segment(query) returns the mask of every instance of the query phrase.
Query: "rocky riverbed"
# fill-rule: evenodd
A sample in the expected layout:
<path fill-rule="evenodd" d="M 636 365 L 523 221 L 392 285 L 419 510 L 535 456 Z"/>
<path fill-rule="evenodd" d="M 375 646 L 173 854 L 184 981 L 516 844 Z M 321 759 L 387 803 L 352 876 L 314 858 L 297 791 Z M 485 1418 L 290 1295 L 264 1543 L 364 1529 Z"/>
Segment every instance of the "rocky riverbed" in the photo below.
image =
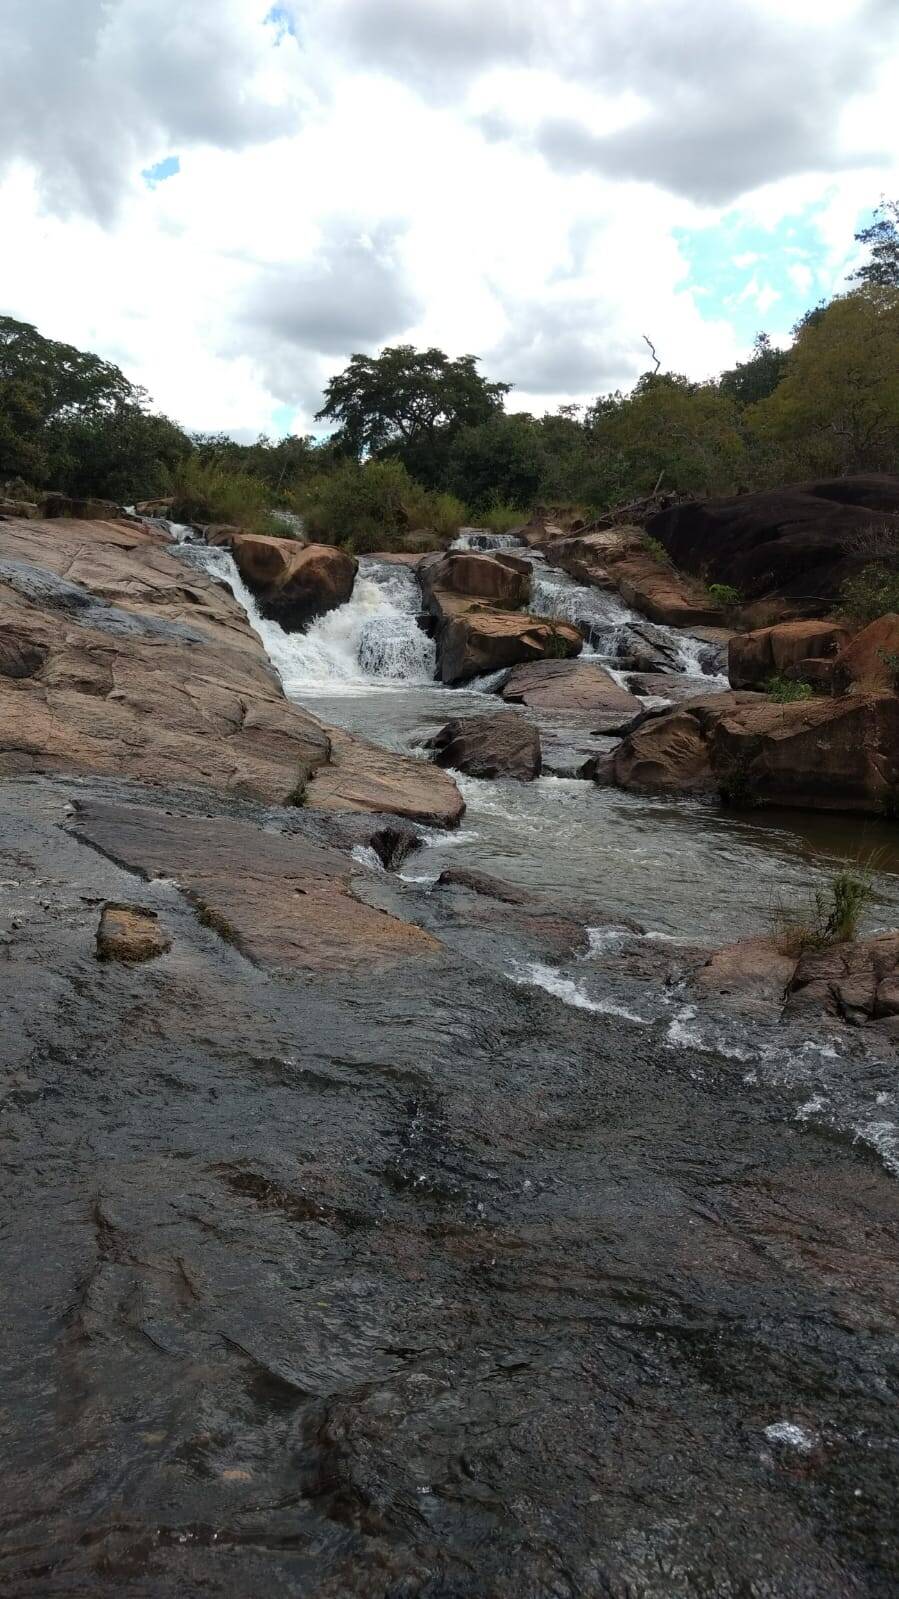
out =
<path fill-rule="evenodd" d="M 5 629 L 0 830 L 4 1036 L 5 1487 L 0 1593 L 23 1594 L 499 1596 L 889 1595 L 899 1579 L 894 1529 L 897 1188 L 886 1127 L 896 1058 L 861 1029 L 726 1016 L 714 984 L 696 986 L 710 943 L 750 930 L 749 884 L 812 885 L 834 843 L 779 817 L 756 823 L 563 778 L 456 780 L 413 749 L 454 713 L 542 718 L 546 707 L 433 685 L 434 643 L 416 627 L 413 580 L 361 570 L 352 601 L 297 636 L 258 628 L 220 582 L 225 552 L 178 552 L 161 532 L 126 523 L 0 524 Z M 876 913 L 889 915 L 892 876 L 883 874 Z M 630 625 L 609 601 L 608 628 Z"/>

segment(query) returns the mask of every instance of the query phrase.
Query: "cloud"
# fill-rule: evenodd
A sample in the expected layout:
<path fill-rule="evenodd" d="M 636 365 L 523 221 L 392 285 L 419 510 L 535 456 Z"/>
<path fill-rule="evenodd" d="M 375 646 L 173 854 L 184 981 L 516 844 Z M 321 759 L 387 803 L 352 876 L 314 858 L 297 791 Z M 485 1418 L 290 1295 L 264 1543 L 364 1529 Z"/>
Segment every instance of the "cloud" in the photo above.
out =
<path fill-rule="evenodd" d="M 509 330 L 485 356 L 485 368 L 499 373 L 514 385 L 515 391 L 537 396 L 594 395 L 634 381 L 646 364 L 635 344 L 620 335 L 613 312 L 598 305 L 595 299 L 583 297 L 568 298 L 548 303 L 544 296 L 527 302 L 510 301 L 506 306 Z"/>
<path fill-rule="evenodd" d="M 309 382 L 305 370 L 297 366 L 298 352 L 308 360 L 310 353 L 337 357 L 359 350 L 370 351 L 409 328 L 421 312 L 421 303 L 411 288 L 398 249 L 404 229 L 398 224 L 382 223 L 369 232 L 344 219 L 328 222 L 315 254 L 303 262 L 274 264 L 262 270 L 248 292 L 241 317 L 241 347 L 256 352 L 274 394 L 282 401 L 301 404 L 309 403 Z"/>
<path fill-rule="evenodd" d="M 278 53 L 296 48 L 292 39 L 279 43 L 276 29 L 262 27 L 263 8 L 247 0 L 220 0 L 211 8 L 177 0 L 12 0 L 5 0 L 0 24 L 0 167 L 23 162 L 35 172 L 44 208 L 63 217 L 83 213 L 109 225 L 137 172 L 173 145 L 207 144 L 234 151 L 284 135 L 296 126 L 299 113 L 297 97 L 280 98 L 285 86 L 278 78 Z"/>

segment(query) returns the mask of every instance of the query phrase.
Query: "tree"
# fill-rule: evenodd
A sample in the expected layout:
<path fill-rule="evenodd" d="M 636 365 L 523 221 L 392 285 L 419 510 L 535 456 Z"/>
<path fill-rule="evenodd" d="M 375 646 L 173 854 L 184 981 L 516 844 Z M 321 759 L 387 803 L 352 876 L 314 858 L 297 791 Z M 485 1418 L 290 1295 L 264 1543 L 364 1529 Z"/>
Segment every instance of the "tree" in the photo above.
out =
<path fill-rule="evenodd" d="M 456 435 L 450 447 L 447 472 L 449 488 L 479 514 L 497 502 L 520 508 L 529 507 L 538 495 L 546 465 L 540 426 L 529 413 L 508 414 L 496 412 L 479 425 L 463 427 Z"/>
<path fill-rule="evenodd" d="M 899 200 L 888 201 L 884 196 L 874 213 L 875 222 L 855 234 L 856 241 L 870 247 L 871 258 L 854 273 L 851 280 L 868 286 L 899 287 Z"/>
<path fill-rule="evenodd" d="M 748 412 L 749 427 L 759 439 L 781 450 L 780 474 L 794 477 L 813 474 L 840 475 L 856 472 L 894 470 L 899 448 L 899 288 L 867 287 L 836 298 L 818 318 L 804 323 L 790 352 L 785 376 L 775 392 Z"/>
<path fill-rule="evenodd" d="M 388 454 L 399 456 L 412 474 L 433 487 L 445 478 L 447 450 L 454 435 L 463 427 L 479 425 L 500 409 L 510 385 L 488 382 L 477 372 L 477 358 L 468 354 L 452 360 L 440 349 L 417 350 L 409 345 L 386 348 L 375 358 L 355 353 L 346 369 L 331 379 L 325 391 L 325 402 L 316 419 L 336 422 L 350 452 L 356 456 Z"/>
<path fill-rule="evenodd" d="M 719 380 L 719 386 L 722 392 L 730 396 L 741 406 L 748 406 L 765 398 L 775 390 L 785 371 L 787 360 L 787 352 L 773 344 L 767 332 L 759 332 L 754 340 L 752 356 L 746 361 L 737 363 L 736 367 L 723 372 Z"/>
<path fill-rule="evenodd" d="M 13 474 L 41 483 L 54 471 L 52 428 L 75 417 L 98 418 L 124 405 L 140 410 L 147 400 L 144 392 L 129 382 L 117 366 L 94 355 L 42 336 L 34 326 L 9 317 L 0 318 L 0 475 Z"/>
<path fill-rule="evenodd" d="M 171 488 L 179 465 L 192 451 L 189 437 L 167 417 L 143 411 L 138 405 L 120 402 L 110 409 L 74 412 L 51 423 L 47 431 L 47 449 L 53 483 L 68 493 L 79 496 L 96 495 L 122 502 L 165 495 Z"/>
<path fill-rule="evenodd" d="M 617 394 L 599 399 L 586 416 L 594 444 L 596 482 L 604 484 L 607 504 L 650 493 L 660 481 L 668 491 L 722 493 L 733 489 L 740 475 L 744 452 L 737 407 L 731 396 L 721 393 L 715 383 L 696 384 L 680 374 L 644 374 L 629 397 Z"/>

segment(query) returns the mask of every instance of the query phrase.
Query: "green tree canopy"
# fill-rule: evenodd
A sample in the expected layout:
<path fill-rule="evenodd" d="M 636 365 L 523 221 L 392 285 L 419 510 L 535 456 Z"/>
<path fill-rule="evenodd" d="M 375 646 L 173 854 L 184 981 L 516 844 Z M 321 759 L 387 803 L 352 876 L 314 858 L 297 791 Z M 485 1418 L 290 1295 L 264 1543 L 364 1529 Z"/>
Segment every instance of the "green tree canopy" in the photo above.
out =
<path fill-rule="evenodd" d="M 775 390 L 785 371 L 787 360 L 787 351 L 775 346 L 767 332 L 759 332 L 755 338 L 752 355 L 749 359 L 722 373 L 718 383 L 721 391 L 732 398 L 741 406 L 752 405 L 765 398 Z"/>
<path fill-rule="evenodd" d="M 799 328 L 783 379 L 776 390 L 748 413 L 749 426 L 758 438 L 777 447 L 780 453 L 779 472 L 784 476 L 894 470 L 899 453 L 899 288 L 867 287 L 836 298 L 816 319 L 809 319 Z"/>
<path fill-rule="evenodd" d="M 875 211 L 873 224 L 855 234 L 856 241 L 870 247 L 870 259 L 853 274 L 853 281 L 869 286 L 890 287 L 899 287 L 899 201 L 889 201 L 884 197 Z"/>
<path fill-rule="evenodd" d="M 453 359 L 437 348 L 420 351 L 409 345 L 385 348 L 376 358 L 354 353 L 348 366 L 329 381 L 318 419 L 336 422 L 349 451 L 357 457 L 389 453 L 398 455 L 412 473 L 430 484 L 439 480 L 444 470 L 448 444 L 461 428 L 479 425 L 500 409 L 510 384 L 488 382 L 477 372 L 477 358 L 469 354 Z"/>

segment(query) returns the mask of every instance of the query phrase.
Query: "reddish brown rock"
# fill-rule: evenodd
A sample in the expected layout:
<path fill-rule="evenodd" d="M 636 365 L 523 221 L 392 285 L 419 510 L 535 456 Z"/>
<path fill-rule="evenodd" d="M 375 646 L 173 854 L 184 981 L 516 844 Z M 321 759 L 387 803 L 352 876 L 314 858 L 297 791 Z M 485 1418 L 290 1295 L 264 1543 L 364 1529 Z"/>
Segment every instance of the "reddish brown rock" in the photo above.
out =
<path fill-rule="evenodd" d="M 647 547 L 641 530 L 632 526 L 582 533 L 555 543 L 546 552 L 551 564 L 559 566 L 579 581 L 606 588 L 616 588 L 626 602 L 654 622 L 676 627 L 717 626 L 723 621 L 721 609 L 711 601 L 704 587 L 655 556 Z"/>
<path fill-rule="evenodd" d="M 96 937 L 96 951 L 98 960 L 137 964 L 158 957 L 171 947 L 171 939 L 160 926 L 157 914 L 151 910 L 138 906 L 110 903 L 103 907 Z"/>
<path fill-rule="evenodd" d="M 889 614 L 875 620 L 846 642 L 833 665 L 833 678 L 838 689 L 853 691 L 894 690 L 899 686 L 899 615 Z"/>
<path fill-rule="evenodd" d="M 712 792 L 715 786 L 706 741 L 698 720 L 684 707 L 648 721 L 626 737 L 607 763 L 597 766 L 597 780 L 603 783 L 610 781 L 627 789 L 675 794 Z"/>
<path fill-rule="evenodd" d="M 786 1009 L 788 1015 L 822 1014 L 832 1016 L 854 1025 L 863 1025 L 872 1021 L 883 1022 L 891 1032 L 893 1019 L 899 1016 L 899 933 L 891 932 L 855 942 L 839 944 L 823 950 L 807 950 L 799 958 L 789 990 Z"/>
<path fill-rule="evenodd" d="M 434 763 L 480 778 L 510 778 L 528 782 L 541 774 L 541 748 L 538 729 L 523 716 L 507 713 L 453 720 L 445 725 L 428 743 L 434 754 Z"/>
<path fill-rule="evenodd" d="M 491 602 L 501 609 L 512 610 L 525 604 L 530 596 L 530 568 L 518 558 L 508 561 L 489 555 L 472 552 L 454 552 L 420 563 L 418 571 L 426 603 L 433 608 L 436 601 L 439 613 L 440 593 Z"/>
<path fill-rule="evenodd" d="M 730 1008 L 761 1016 L 779 1017 L 796 967 L 796 958 L 784 953 L 773 938 L 756 936 L 715 950 L 695 975 L 694 982 L 706 997 L 717 997 Z"/>
<path fill-rule="evenodd" d="M 316 810 L 385 812 L 429 825 L 451 827 L 457 825 L 465 810 L 464 801 L 456 785 L 445 772 L 423 761 L 399 755 L 337 729 L 330 729 L 330 761 L 318 767 L 307 787 L 303 803 L 306 808 Z"/>
<path fill-rule="evenodd" d="M 565 724 L 587 729 L 594 733 L 624 733 L 644 713 L 640 700 L 620 685 L 600 663 L 590 660 L 545 660 L 523 664 L 514 668 L 501 692 L 506 702 L 526 705 L 551 725 Z"/>
<path fill-rule="evenodd" d="M 728 648 L 728 675 L 732 687 L 736 689 L 760 688 L 773 676 L 784 676 L 805 658 L 833 659 L 849 640 L 849 630 L 837 622 L 808 620 L 786 622 L 731 637 Z"/>
<path fill-rule="evenodd" d="M 300 630 L 317 617 L 347 602 L 352 593 L 357 567 L 357 561 L 346 552 L 331 545 L 304 544 L 297 540 L 240 534 L 231 537 L 231 549 L 240 574 L 254 594 L 262 612 L 288 631 Z"/>
<path fill-rule="evenodd" d="M 476 606 L 463 607 L 461 612 L 445 623 L 439 638 L 440 669 L 443 682 L 455 683 L 525 661 L 577 656 L 584 645 L 580 631 L 567 623 L 551 622 L 520 613 L 496 611 Z"/>
<path fill-rule="evenodd" d="M 891 694 L 860 695 L 778 704 L 761 695 L 731 692 L 697 699 L 644 723 L 622 742 L 603 776 L 625 787 L 672 793 L 718 790 L 736 805 L 762 804 L 882 814 L 899 790 L 899 698 Z"/>
<path fill-rule="evenodd" d="M 146 808 L 87 802 L 80 810 L 73 830 L 119 863 L 149 878 L 162 877 L 174 880 L 191 901 L 201 922 L 252 962 L 286 971 L 359 971 L 434 955 L 442 946 L 428 933 L 358 900 L 351 890 L 353 867 L 345 854 L 316 844 L 299 835 L 286 836 L 231 819 L 163 814 Z"/>

